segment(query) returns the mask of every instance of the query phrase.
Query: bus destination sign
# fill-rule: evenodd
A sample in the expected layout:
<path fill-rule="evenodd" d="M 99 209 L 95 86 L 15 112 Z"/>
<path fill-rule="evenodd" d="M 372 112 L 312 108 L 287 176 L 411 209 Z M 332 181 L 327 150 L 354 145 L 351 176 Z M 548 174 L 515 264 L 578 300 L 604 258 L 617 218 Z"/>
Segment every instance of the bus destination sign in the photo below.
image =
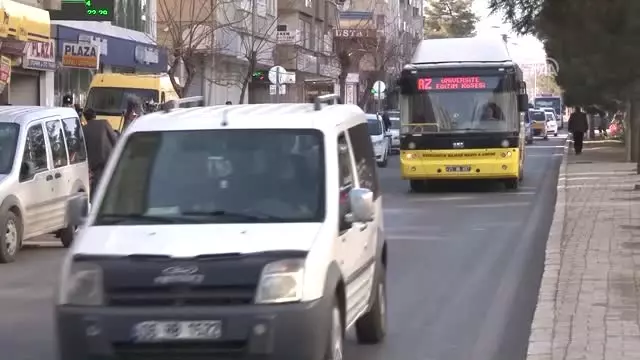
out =
<path fill-rule="evenodd" d="M 429 77 L 417 79 L 417 91 L 446 90 L 462 90 L 485 89 L 494 89 L 498 84 L 498 78 L 493 77 L 464 76 L 460 77 L 443 77 L 433 78 Z"/>

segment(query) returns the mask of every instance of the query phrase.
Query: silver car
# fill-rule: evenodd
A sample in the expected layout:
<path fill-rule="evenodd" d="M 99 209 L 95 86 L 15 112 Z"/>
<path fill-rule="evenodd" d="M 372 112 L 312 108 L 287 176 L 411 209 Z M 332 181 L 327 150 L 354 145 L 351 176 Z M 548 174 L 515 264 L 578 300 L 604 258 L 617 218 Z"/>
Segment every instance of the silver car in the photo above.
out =
<path fill-rule="evenodd" d="M 81 125 L 76 111 L 71 108 L 48 108 L 33 106 L 0 106 L 0 264 L 14 261 L 17 253 L 21 247 L 24 240 L 50 233 L 55 234 L 66 248 L 72 243 L 76 229 L 67 225 L 66 212 L 66 202 L 78 192 L 89 192 L 89 173 L 86 147 Z"/>

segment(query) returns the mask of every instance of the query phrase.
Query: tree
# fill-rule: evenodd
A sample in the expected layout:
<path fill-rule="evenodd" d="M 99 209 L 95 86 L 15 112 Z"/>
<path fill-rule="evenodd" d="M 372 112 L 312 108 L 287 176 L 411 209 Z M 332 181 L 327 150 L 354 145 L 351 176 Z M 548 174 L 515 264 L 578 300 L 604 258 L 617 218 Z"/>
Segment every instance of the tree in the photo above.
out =
<path fill-rule="evenodd" d="M 475 26 L 479 19 L 472 10 L 472 0 L 434 0 L 429 2 L 425 9 L 424 20 L 424 34 L 425 38 L 450 38 L 469 37 L 475 35 Z"/>
<path fill-rule="evenodd" d="M 547 74 L 538 74 L 536 78 L 536 86 L 539 93 L 554 94 L 561 94 L 562 90 L 556 82 L 555 75 Z"/>
<path fill-rule="evenodd" d="M 169 49 L 170 57 L 168 73 L 172 84 L 178 96 L 183 97 L 190 86 L 196 74 L 198 65 L 202 58 L 219 52 L 228 45 L 216 40 L 215 35 L 220 30 L 226 28 L 244 20 L 247 15 L 236 16 L 239 2 L 232 0 L 159 0 L 158 7 L 158 44 Z M 183 85 L 177 82 L 176 76 L 182 67 L 185 73 Z"/>

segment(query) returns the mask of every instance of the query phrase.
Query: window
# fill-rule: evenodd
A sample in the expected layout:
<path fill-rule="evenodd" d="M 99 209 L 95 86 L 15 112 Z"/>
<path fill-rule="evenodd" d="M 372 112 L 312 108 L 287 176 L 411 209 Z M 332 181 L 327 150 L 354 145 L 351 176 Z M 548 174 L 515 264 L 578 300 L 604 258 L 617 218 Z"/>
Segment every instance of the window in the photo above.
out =
<path fill-rule="evenodd" d="M 302 37 L 303 41 L 304 41 L 303 46 L 308 49 L 311 49 L 311 24 L 308 22 L 301 19 L 299 19 L 299 28 L 302 33 Z"/>
<path fill-rule="evenodd" d="M 71 164 L 81 163 L 87 160 L 86 145 L 80 122 L 78 118 L 68 118 L 62 120 L 63 129 L 64 129 L 66 143 L 69 154 L 69 159 Z"/>
<path fill-rule="evenodd" d="M 350 129 L 349 130 L 349 136 L 352 144 L 357 172 L 359 180 L 359 187 L 371 190 L 374 194 L 374 198 L 379 197 L 379 187 L 376 172 L 376 167 L 375 156 L 370 138 L 367 124 L 362 123 Z"/>
<path fill-rule="evenodd" d="M 350 213 L 349 192 L 353 187 L 354 182 L 353 173 L 352 162 L 350 154 L 349 147 L 344 134 L 341 134 L 338 138 L 338 154 L 339 176 L 339 217 L 340 231 L 343 232 L 350 228 L 350 224 L 345 221 L 345 215 Z"/>
<path fill-rule="evenodd" d="M 51 150 L 54 168 L 57 168 L 68 165 L 67 152 L 61 122 L 58 120 L 46 121 L 46 127 L 49 139 L 50 149 Z"/>
<path fill-rule="evenodd" d="M 40 172 L 48 169 L 45 137 L 43 131 L 42 124 L 39 123 L 30 127 L 27 132 L 25 147 L 23 158 L 23 162 L 31 162 L 35 172 Z"/>
<path fill-rule="evenodd" d="M 0 123 L 0 174 L 10 174 L 13 165 L 16 152 L 19 135 L 20 127 L 18 124 L 12 123 Z"/>
<path fill-rule="evenodd" d="M 155 90 L 145 89 L 121 88 L 106 88 L 94 87 L 89 92 L 85 108 L 90 108 L 94 110 L 98 116 L 120 116 L 126 109 L 127 100 L 131 97 L 137 97 L 143 102 L 148 102 L 152 100 L 155 102 L 159 102 L 159 92 Z"/>
<path fill-rule="evenodd" d="M 134 134 L 128 138 L 113 174 L 107 181 L 107 189 L 95 223 L 101 225 L 113 224 L 124 217 L 131 216 L 139 218 L 126 224 L 133 225 L 143 223 L 145 215 L 155 218 L 165 216 L 171 223 L 267 223 L 322 222 L 325 215 L 325 184 L 323 136 L 318 130 L 298 129 L 239 129 L 225 130 L 154 131 Z"/>
<path fill-rule="evenodd" d="M 276 31 L 287 31 L 287 27 L 288 28 L 286 24 L 280 24 L 278 25 L 277 26 Z"/>

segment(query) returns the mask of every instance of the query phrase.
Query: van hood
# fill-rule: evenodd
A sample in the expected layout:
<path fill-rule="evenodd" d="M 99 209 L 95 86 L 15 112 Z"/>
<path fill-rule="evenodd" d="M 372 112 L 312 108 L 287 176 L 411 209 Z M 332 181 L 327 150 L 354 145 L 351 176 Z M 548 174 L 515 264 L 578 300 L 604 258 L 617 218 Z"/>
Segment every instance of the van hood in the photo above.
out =
<path fill-rule="evenodd" d="M 310 250 L 321 228 L 322 223 L 281 224 L 212 224 L 120 226 L 93 226 L 82 229 L 72 249 L 72 253 L 80 254 L 122 256 L 135 255 L 163 255 L 175 257 L 192 257 L 200 255 L 212 255 L 234 253 L 248 253 L 283 250 L 295 250 L 306 251 Z"/>

